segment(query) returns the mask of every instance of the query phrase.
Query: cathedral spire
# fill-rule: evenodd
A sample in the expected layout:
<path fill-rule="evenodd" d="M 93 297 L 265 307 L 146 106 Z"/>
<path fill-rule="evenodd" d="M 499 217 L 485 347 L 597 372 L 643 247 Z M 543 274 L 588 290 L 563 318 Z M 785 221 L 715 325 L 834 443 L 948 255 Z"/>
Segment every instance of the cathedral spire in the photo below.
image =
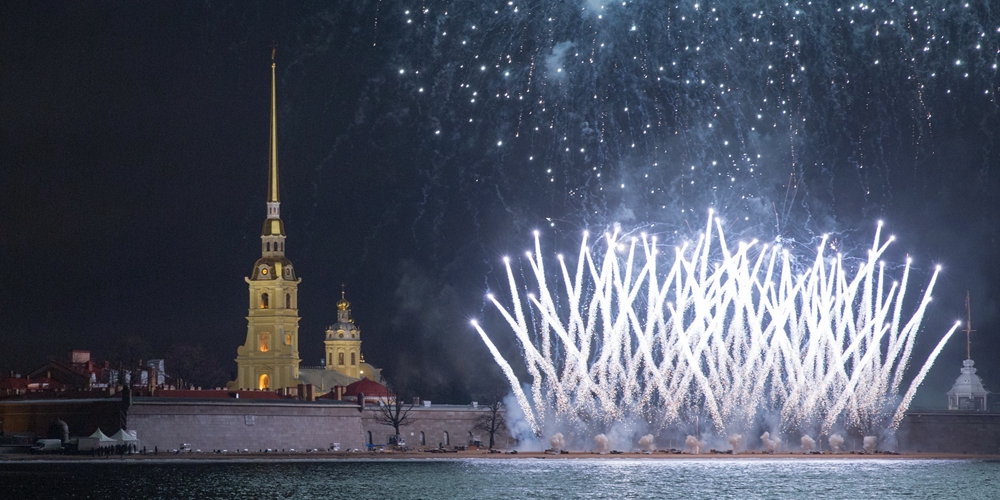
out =
<path fill-rule="evenodd" d="M 271 78 L 270 140 L 269 146 L 267 198 L 267 214 L 261 233 L 261 257 L 255 261 L 251 276 L 246 278 L 249 294 L 246 341 L 238 350 L 236 361 L 238 369 L 237 379 L 233 385 L 238 388 L 277 389 L 297 386 L 300 382 L 298 339 L 298 286 L 300 282 L 290 261 L 285 256 L 286 235 L 279 212 L 277 155 L 276 70 L 275 51 L 272 47 Z"/>
<path fill-rule="evenodd" d="M 272 71 L 270 128 L 269 172 L 268 193 L 268 219 L 279 219 L 279 206 L 280 202 L 278 184 L 277 140 L 276 97 L 276 65 L 275 61 L 276 51 L 276 47 L 272 47 L 272 62 L 271 67 Z"/>
<path fill-rule="evenodd" d="M 267 210 L 267 217 L 264 223 L 262 234 L 262 256 L 267 257 L 283 257 L 285 250 L 285 240 L 286 236 L 280 214 L 280 202 L 278 184 L 277 141 L 276 85 L 276 48 L 272 47 L 270 131 L 268 181 Z"/>

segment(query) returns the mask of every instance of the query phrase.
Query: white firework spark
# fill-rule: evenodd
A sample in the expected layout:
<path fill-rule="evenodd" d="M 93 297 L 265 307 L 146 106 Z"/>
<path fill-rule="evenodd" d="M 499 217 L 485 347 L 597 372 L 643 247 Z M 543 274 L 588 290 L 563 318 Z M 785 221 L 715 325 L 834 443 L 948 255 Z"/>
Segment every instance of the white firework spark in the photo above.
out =
<path fill-rule="evenodd" d="M 530 396 L 521 389 L 521 382 L 478 323 L 472 323 L 504 371 L 531 428 L 537 433 L 547 421 L 583 427 L 637 418 L 660 427 L 683 421 L 687 415 L 706 413 L 720 432 L 746 429 L 763 410 L 780 416 L 781 427 L 819 422 L 825 434 L 836 424 L 896 428 L 917 387 L 957 324 L 944 335 L 901 400 L 898 393 L 940 268 L 935 270 L 914 312 L 904 318 L 903 303 L 910 272 L 909 258 L 899 281 L 889 281 L 880 258 L 893 238 L 881 242 L 881 222 L 868 255 L 853 274 L 845 267 L 842 255 L 824 256 L 825 236 L 810 267 L 797 272 L 788 251 L 777 246 L 740 242 L 734 250 L 727 245 L 721 222 L 710 214 L 706 229 L 694 246 L 674 247 L 673 258 L 661 272 L 657 239 L 646 235 L 626 241 L 618 231 L 606 235 L 603 255 L 593 255 L 585 233 L 574 270 L 558 257 L 562 286 L 550 289 L 537 232 L 534 251 L 526 254 L 538 292 L 522 295 L 509 260 L 505 259 L 511 296 L 511 308 L 488 296 L 518 338 L 531 382 Z"/>

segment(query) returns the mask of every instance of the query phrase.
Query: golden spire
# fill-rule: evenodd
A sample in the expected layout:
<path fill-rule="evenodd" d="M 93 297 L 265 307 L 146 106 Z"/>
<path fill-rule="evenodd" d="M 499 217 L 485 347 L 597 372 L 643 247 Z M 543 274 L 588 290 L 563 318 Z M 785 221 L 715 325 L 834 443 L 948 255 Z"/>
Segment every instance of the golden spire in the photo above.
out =
<path fill-rule="evenodd" d="M 262 250 L 265 256 L 276 256 L 283 255 L 285 234 L 283 224 L 280 218 L 280 202 L 278 184 L 277 146 L 276 80 L 276 65 L 275 61 L 276 47 L 272 47 L 272 62 L 271 66 L 272 72 L 270 127 L 270 140 L 267 207 L 267 219 L 264 224 L 262 235 Z"/>
<path fill-rule="evenodd" d="M 272 74 L 270 133 L 269 179 L 268 194 L 268 202 L 279 203 L 277 150 L 276 91 L 275 61 L 276 51 L 276 47 L 272 46 L 272 65 L 271 63 Z"/>

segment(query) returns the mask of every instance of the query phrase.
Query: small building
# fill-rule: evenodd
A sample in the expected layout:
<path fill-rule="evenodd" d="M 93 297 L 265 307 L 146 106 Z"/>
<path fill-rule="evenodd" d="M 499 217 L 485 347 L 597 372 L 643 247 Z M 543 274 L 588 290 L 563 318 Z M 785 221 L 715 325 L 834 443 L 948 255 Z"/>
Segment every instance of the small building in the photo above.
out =
<path fill-rule="evenodd" d="M 985 388 L 980 377 L 975 374 L 977 370 L 973 367 L 975 362 L 971 359 L 965 359 L 961 370 L 961 374 L 957 379 L 951 390 L 947 392 L 948 398 L 948 410 L 984 411 L 988 410 L 987 400 L 989 392 Z"/>

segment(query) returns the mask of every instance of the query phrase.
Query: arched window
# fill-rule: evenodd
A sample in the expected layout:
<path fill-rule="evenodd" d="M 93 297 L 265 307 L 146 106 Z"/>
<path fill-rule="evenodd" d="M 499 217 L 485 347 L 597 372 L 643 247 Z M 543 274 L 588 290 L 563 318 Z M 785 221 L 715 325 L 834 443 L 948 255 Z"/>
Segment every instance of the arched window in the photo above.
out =
<path fill-rule="evenodd" d="M 269 307 L 269 301 L 268 294 L 264 292 L 261 296 L 260 308 L 265 309 Z"/>
<path fill-rule="evenodd" d="M 443 436 L 444 438 L 444 445 L 446 446 L 450 445 L 450 437 L 448 432 L 446 431 L 445 431 Z"/>
<path fill-rule="evenodd" d="M 343 352 L 339 352 L 338 355 L 338 363 L 341 367 L 342 366 L 345 364 L 345 356 Z"/>
<path fill-rule="evenodd" d="M 270 388 L 270 382 L 268 374 L 261 374 L 259 377 L 259 382 L 258 389 L 262 390 L 266 390 Z"/>
<path fill-rule="evenodd" d="M 262 352 L 269 352 L 269 332 L 265 332 L 261 334 L 259 345 L 259 350 Z"/>
<path fill-rule="evenodd" d="M 351 352 L 351 364 L 352 366 L 356 365 L 356 354 L 355 352 Z"/>
<path fill-rule="evenodd" d="M 290 294 L 286 294 L 285 301 L 285 308 L 287 309 L 291 309 L 292 307 L 291 297 Z"/>
<path fill-rule="evenodd" d="M 329 353 L 328 351 L 327 356 L 326 365 L 328 366 L 332 365 L 332 353 Z"/>
<path fill-rule="evenodd" d="M 285 345 L 289 345 L 289 347 L 292 343 L 292 338 L 291 334 L 285 334 Z"/>
<path fill-rule="evenodd" d="M 419 437 L 419 439 L 420 445 L 424 445 L 426 444 L 425 439 L 425 433 L 422 431 L 421 430 Z"/>
<path fill-rule="evenodd" d="M 266 249 L 269 253 L 271 250 L 271 244 L 272 243 L 268 242 L 266 244 Z"/>

